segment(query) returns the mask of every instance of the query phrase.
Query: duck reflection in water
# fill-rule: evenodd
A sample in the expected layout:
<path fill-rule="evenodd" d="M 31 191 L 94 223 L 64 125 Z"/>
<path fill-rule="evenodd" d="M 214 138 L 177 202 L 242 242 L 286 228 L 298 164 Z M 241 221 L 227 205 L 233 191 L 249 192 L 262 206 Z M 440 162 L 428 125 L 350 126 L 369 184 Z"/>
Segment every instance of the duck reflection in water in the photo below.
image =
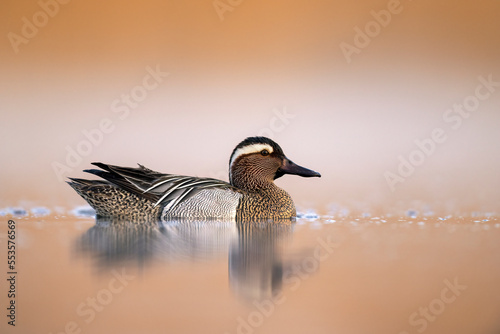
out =
<path fill-rule="evenodd" d="M 173 263 L 184 261 L 210 261 L 228 255 L 230 286 L 237 296 L 250 301 L 272 297 L 281 290 L 283 278 L 283 248 L 292 235 L 293 224 L 289 219 L 282 222 L 251 222 L 183 220 L 133 222 L 116 219 L 96 218 L 96 224 L 82 235 L 74 245 L 78 255 L 90 255 L 98 272 L 119 265 L 137 265 L 142 268 L 154 261 L 166 261 Z"/>
<path fill-rule="evenodd" d="M 240 297 L 248 301 L 263 300 L 273 297 L 281 291 L 283 283 L 283 254 L 286 246 L 291 237 L 293 226 L 289 219 L 288 221 L 268 223 L 260 222 L 246 222 L 237 224 L 238 232 L 237 240 L 231 244 L 229 251 L 229 279 L 232 290 Z"/>

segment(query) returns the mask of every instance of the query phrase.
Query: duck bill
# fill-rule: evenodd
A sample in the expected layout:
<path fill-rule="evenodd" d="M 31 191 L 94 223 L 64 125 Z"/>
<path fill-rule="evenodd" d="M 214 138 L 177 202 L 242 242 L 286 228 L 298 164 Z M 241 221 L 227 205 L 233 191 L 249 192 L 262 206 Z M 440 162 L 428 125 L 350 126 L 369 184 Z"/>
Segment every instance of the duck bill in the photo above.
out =
<path fill-rule="evenodd" d="M 289 174 L 296 175 L 304 177 L 321 177 L 321 174 L 317 172 L 298 165 L 286 158 L 285 158 L 283 162 L 283 165 L 280 167 L 276 173 L 275 178 L 276 179 L 284 175 L 285 174 Z"/>

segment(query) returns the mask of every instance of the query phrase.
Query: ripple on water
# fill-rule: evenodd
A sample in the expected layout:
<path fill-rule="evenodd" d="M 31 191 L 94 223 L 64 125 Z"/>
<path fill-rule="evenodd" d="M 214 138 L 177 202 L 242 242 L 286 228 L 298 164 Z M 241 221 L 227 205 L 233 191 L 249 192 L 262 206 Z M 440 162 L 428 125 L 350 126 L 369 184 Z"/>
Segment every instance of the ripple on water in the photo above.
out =
<path fill-rule="evenodd" d="M 79 207 L 75 207 L 71 212 L 74 216 L 81 217 L 94 217 L 95 215 L 95 210 L 89 206 L 77 206 Z"/>
<path fill-rule="evenodd" d="M 33 215 L 37 217 L 41 217 L 49 215 L 51 212 L 51 210 L 45 207 L 33 207 L 35 208 L 31 208 L 30 211 L 32 214 Z"/>
<path fill-rule="evenodd" d="M 339 206 L 334 206 L 334 208 L 326 214 L 321 214 L 312 209 L 308 209 L 302 210 L 297 213 L 297 225 L 310 225 L 309 227 L 313 229 L 320 229 L 322 224 L 345 223 L 349 223 L 352 225 L 356 225 L 360 223 L 371 223 L 374 225 L 386 224 L 388 220 L 394 220 L 411 225 L 416 225 L 422 228 L 426 226 L 437 226 L 451 222 L 461 222 L 482 225 L 489 223 L 495 223 L 499 220 L 497 214 L 489 212 L 477 212 L 461 213 L 458 215 L 447 214 L 449 215 L 436 214 L 430 210 L 421 212 L 413 209 L 407 209 L 400 211 L 400 215 L 388 212 L 372 212 L 364 210 L 357 212 L 350 212 L 347 208 L 343 208 Z M 95 210 L 88 205 L 82 205 L 68 208 L 61 206 L 48 207 L 44 206 L 13 206 L 0 208 L 0 217 L 5 216 L 10 216 L 19 218 L 32 217 L 38 218 L 53 215 L 55 219 L 63 218 L 67 215 L 82 218 L 92 218 L 96 215 Z M 492 226 L 498 228 L 496 224 Z"/>
<path fill-rule="evenodd" d="M 15 217 L 23 217 L 28 215 L 28 213 L 24 208 L 18 207 L 10 207 L 0 210 L 0 215 L 4 216 L 7 215 L 11 215 Z"/>
<path fill-rule="evenodd" d="M 301 212 L 297 213 L 297 218 L 303 218 L 313 220 L 320 218 L 320 215 L 315 212 L 311 210 L 309 211 L 307 211 L 304 213 Z"/>

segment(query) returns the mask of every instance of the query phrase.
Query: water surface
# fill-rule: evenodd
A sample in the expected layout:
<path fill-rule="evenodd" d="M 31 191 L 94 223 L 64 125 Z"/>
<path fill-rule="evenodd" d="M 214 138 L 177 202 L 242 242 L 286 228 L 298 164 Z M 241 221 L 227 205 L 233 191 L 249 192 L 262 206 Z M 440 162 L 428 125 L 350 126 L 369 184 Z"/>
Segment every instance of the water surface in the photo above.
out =
<path fill-rule="evenodd" d="M 208 221 L 173 221 L 160 224 L 140 225 L 101 221 L 96 222 L 94 218 L 56 215 L 13 217 L 9 215 L 1 217 L 2 259 L 6 259 L 7 220 L 15 220 L 17 228 L 17 316 L 15 329 L 7 325 L 3 315 L 2 332 L 19 333 L 269 333 L 500 333 L 500 221 L 495 217 L 457 217 L 317 216 L 313 214 L 293 222 L 273 224 L 267 222 L 243 223 Z M 6 291 L 2 291 L 2 309 L 5 309 Z"/>

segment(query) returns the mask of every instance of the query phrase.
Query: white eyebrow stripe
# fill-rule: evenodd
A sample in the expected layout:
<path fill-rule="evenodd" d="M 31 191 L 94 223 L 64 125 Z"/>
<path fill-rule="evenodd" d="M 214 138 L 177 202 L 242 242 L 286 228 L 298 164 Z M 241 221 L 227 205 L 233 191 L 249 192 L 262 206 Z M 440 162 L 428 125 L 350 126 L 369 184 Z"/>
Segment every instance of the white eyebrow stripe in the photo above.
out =
<path fill-rule="evenodd" d="M 268 144 L 263 144 L 257 143 L 259 144 L 254 144 L 245 146 L 237 149 L 233 155 L 230 162 L 230 169 L 232 166 L 234 161 L 239 157 L 243 155 L 260 152 L 265 149 L 266 150 L 270 153 L 273 153 L 273 147 Z"/>

